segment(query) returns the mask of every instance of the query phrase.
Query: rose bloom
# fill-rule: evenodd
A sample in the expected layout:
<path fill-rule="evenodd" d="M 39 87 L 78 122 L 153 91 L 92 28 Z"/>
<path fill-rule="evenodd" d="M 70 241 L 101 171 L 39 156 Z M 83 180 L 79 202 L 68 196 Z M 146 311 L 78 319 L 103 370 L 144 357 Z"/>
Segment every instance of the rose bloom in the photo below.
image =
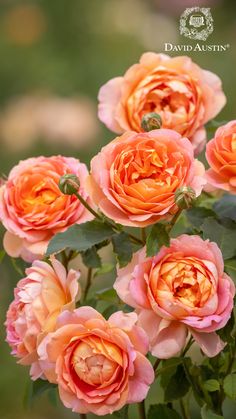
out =
<path fill-rule="evenodd" d="M 148 349 L 148 340 L 145 331 L 136 325 L 137 317 L 136 313 L 124 313 L 120 311 L 114 314 L 107 320 L 92 307 L 85 306 L 77 309 L 73 312 L 64 312 L 59 316 L 56 331 L 48 334 L 38 347 L 38 353 L 45 366 L 49 361 L 49 370 L 45 372 L 50 381 L 58 383 L 60 397 L 64 405 L 78 413 L 85 413 L 90 412 L 102 416 L 122 408 L 125 404 L 139 402 L 145 399 L 150 385 L 154 379 L 154 374 L 152 366 L 145 356 Z M 54 372 L 51 367 L 54 362 Z"/>
<path fill-rule="evenodd" d="M 215 331 L 224 327 L 230 317 L 233 307 L 233 300 L 235 293 L 235 287 L 230 277 L 223 272 L 224 267 L 222 255 L 216 243 L 204 241 L 198 236 L 181 235 L 177 238 L 171 240 L 170 247 L 162 247 L 157 255 L 151 258 L 145 258 L 145 248 L 136 253 L 128 266 L 118 271 L 118 276 L 114 286 L 119 296 L 124 302 L 137 309 L 139 313 L 139 324 L 145 329 L 150 339 L 150 348 L 153 355 L 159 358 L 168 358 L 174 356 L 184 348 L 189 331 L 202 350 L 208 357 L 213 357 L 223 349 L 224 345 Z"/>
<path fill-rule="evenodd" d="M 60 191 L 58 185 L 60 177 L 67 173 L 72 173 L 77 175 L 81 184 L 79 192 L 85 200 L 89 200 L 88 196 L 84 188 L 85 180 L 88 174 L 87 168 L 84 164 L 73 158 L 58 156 L 51 157 L 39 157 L 27 159 L 21 162 L 11 170 L 7 181 L 0 189 L 0 219 L 7 230 L 4 239 L 4 247 L 7 253 L 13 257 L 20 257 L 29 262 L 42 256 L 46 251 L 49 242 L 53 235 L 57 233 L 65 230 L 70 226 L 76 223 L 82 223 L 91 219 L 91 215 L 74 195 L 71 196 L 65 195 Z"/>
<path fill-rule="evenodd" d="M 218 128 L 213 139 L 207 144 L 206 151 L 206 157 L 209 164 L 210 168 L 206 173 L 206 177 L 208 182 L 211 186 L 225 190 L 230 192 L 236 194 L 236 120 L 234 120 L 229 122 L 225 125 Z"/>
<path fill-rule="evenodd" d="M 204 167 L 202 163 L 194 159 L 193 148 L 189 141 L 173 130 L 161 129 L 143 133 L 127 132 L 104 147 L 99 154 L 91 160 L 91 175 L 87 183 L 88 190 L 93 200 L 100 208 L 104 214 L 122 225 L 143 227 L 151 224 L 161 219 L 165 219 L 176 213 L 178 208 L 175 202 L 175 191 L 182 186 L 190 186 L 195 192 L 197 196 L 201 193 L 202 188 L 205 183 L 204 174 Z"/>
<path fill-rule="evenodd" d="M 226 100 L 219 77 L 213 73 L 202 69 L 188 57 L 184 56 L 176 57 L 149 52 L 142 55 L 139 63 L 130 67 L 123 77 L 117 77 L 110 80 L 99 91 L 99 118 L 109 128 L 118 134 L 128 130 L 141 131 L 141 120 L 144 114 L 151 112 L 156 112 L 161 116 L 163 123 L 163 128 L 175 129 L 183 136 L 190 138 L 197 152 L 201 151 L 204 146 L 206 138 L 205 123 L 215 117 L 225 105 Z"/>
<path fill-rule="evenodd" d="M 64 310 L 74 310 L 76 299 L 80 297 L 81 290 L 78 284 L 79 272 L 71 269 L 68 274 L 62 264 L 54 258 L 51 258 L 52 267 L 47 262 L 39 261 L 34 261 L 32 266 L 26 269 L 26 276 L 18 282 L 17 286 L 14 291 L 14 299 L 7 312 L 6 324 L 7 337 L 6 339 L 12 350 L 11 354 L 19 358 L 19 363 L 23 365 L 31 365 L 30 373 L 33 380 L 43 376 L 41 362 L 39 361 L 36 349 L 38 344 L 48 332 L 54 329 L 58 315 Z"/>

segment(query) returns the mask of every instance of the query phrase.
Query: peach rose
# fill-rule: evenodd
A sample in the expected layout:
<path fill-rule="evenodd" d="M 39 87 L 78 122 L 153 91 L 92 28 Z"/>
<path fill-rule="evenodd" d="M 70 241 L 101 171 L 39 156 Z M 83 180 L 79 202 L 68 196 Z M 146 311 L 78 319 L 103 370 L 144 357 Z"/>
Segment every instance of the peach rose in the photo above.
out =
<path fill-rule="evenodd" d="M 81 185 L 79 192 L 85 200 L 89 200 L 88 196 L 84 189 L 85 180 L 88 174 L 87 168 L 84 164 L 73 158 L 58 156 L 51 157 L 40 157 L 32 158 L 22 161 L 12 169 L 6 182 L 0 189 L 0 219 L 7 230 L 4 239 L 4 247 L 7 253 L 13 257 L 22 257 L 25 261 L 32 262 L 35 258 L 39 259 L 46 251 L 49 241 L 55 233 L 64 231 L 70 226 L 76 223 L 82 223 L 91 219 L 91 214 L 86 210 L 75 196 L 69 196 L 65 195 L 59 190 L 58 183 L 61 176 L 67 173 L 72 173 L 77 175 L 80 181 Z"/>
<path fill-rule="evenodd" d="M 213 139 L 207 144 L 206 151 L 206 157 L 209 164 L 210 168 L 206 173 L 207 180 L 211 186 L 225 190 L 230 192 L 236 195 L 236 120 L 234 120 L 229 122 L 225 125 L 218 128 Z"/>
<path fill-rule="evenodd" d="M 91 175 L 87 183 L 89 192 L 93 200 L 100 208 L 103 213 L 120 224 L 128 226 L 147 226 L 161 219 L 165 219 L 176 213 L 178 208 L 175 202 L 175 191 L 182 186 L 190 186 L 195 192 L 197 196 L 201 193 L 202 188 L 205 183 L 204 177 L 204 165 L 194 158 L 192 145 L 188 140 L 173 130 L 161 129 L 143 133 L 128 132 L 117 138 L 103 148 L 99 154 L 91 160 Z"/>
<path fill-rule="evenodd" d="M 58 315 L 64 310 L 74 310 L 76 298 L 79 298 L 81 292 L 77 281 L 80 275 L 79 273 L 73 270 L 69 270 L 68 275 L 62 264 L 54 258 L 51 258 L 52 267 L 47 262 L 39 261 L 34 261 L 32 266 L 26 269 L 26 277 L 20 280 L 17 285 L 14 292 L 15 297 L 8 310 L 6 321 L 7 341 L 12 349 L 12 354 L 21 360 L 18 362 L 23 365 L 31 365 L 30 373 L 33 380 L 43 376 L 42 367 L 39 361 L 36 349 L 37 345 L 48 332 L 54 329 Z"/>
<path fill-rule="evenodd" d="M 193 144 L 196 152 L 200 152 L 204 147 L 206 136 L 204 124 L 218 114 L 225 104 L 226 100 L 219 77 L 213 73 L 202 69 L 187 56 L 171 57 L 167 55 L 149 52 L 142 55 L 139 63 L 130 67 L 123 77 L 116 77 L 107 82 L 100 90 L 98 98 L 100 102 L 98 114 L 101 121 L 114 132 L 121 133 L 127 130 L 141 131 L 141 120 L 143 115 L 150 112 L 156 112 L 161 116 L 164 128 L 174 129 L 183 136 L 187 136 Z"/>
<path fill-rule="evenodd" d="M 45 337 L 38 348 L 39 357 L 45 364 L 49 362 L 50 370 L 50 381 L 58 383 L 60 397 L 64 405 L 78 413 L 85 413 L 90 412 L 102 416 L 122 408 L 125 404 L 139 402 L 145 399 L 150 385 L 154 379 L 154 375 L 152 366 L 145 356 L 148 349 L 148 340 L 144 331 L 135 324 L 138 316 L 134 313 L 115 312 L 107 321 L 92 307 L 85 306 L 77 309 L 73 312 L 64 312 L 59 316 L 56 331 Z M 54 373 L 50 366 L 54 363 Z"/>
<path fill-rule="evenodd" d="M 224 265 L 222 255 L 217 245 L 207 240 L 203 241 L 199 236 L 182 235 L 179 237 L 171 240 L 170 248 L 162 247 L 157 255 L 152 258 L 145 258 L 145 248 L 135 254 L 131 263 L 125 268 L 118 270 L 118 276 L 114 286 L 119 296 L 124 302 L 137 309 L 139 313 L 139 324 L 149 334 L 151 353 L 159 358 L 168 358 L 174 356 L 184 348 L 188 331 L 192 335 L 205 354 L 210 357 L 214 356 L 223 349 L 224 345 L 215 331 L 224 327 L 230 317 L 233 307 L 233 300 L 235 293 L 235 287 L 230 277 L 223 272 Z"/>

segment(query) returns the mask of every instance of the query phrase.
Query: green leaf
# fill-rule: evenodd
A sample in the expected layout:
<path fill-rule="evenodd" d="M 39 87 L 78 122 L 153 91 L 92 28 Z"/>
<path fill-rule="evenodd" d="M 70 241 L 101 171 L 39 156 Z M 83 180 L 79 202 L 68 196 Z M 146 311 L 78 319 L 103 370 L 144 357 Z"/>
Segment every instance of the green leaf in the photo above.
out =
<path fill-rule="evenodd" d="M 114 233 L 112 227 L 98 220 L 94 220 L 80 225 L 74 225 L 66 230 L 65 232 L 59 233 L 53 237 L 49 244 L 47 251 L 47 255 L 59 252 L 67 248 L 81 252 L 91 248 L 95 245 L 111 238 Z"/>
<path fill-rule="evenodd" d="M 214 212 L 211 210 L 204 207 L 194 207 L 186 211 L 186 215 L 189 222 L 195 227 L 200 229 L 205 219 L 209 217 L 213 217 L 214 216 Z"/>
<path fill-rule="evenodd" d="M 213 207 L 215 211 L 219 218 L 228 218 L 234 221 L 236 221 L 236 196 L 234 195 L 225 194 L 220 200 L 215 203 Z"/>
<path fill-rule="evenodd" d="M 97 299 L 109 302 L 113 302 L 113 303 L 117 301 L 117 296 L 116 291 L 112 288 L 108 288 L 106 289 L 100 290 L 96 292 L 96 297 Z"/>
<path fill-rule="evenodd" d="M 179 364 L 181 365 L 178 365 L 176 371 L 172 377 L 170 379 L 167 385 L 164 395 L 164 399 L 167 403 L 167 401 L 171 401 L 179 399 L 185 396 L 189 390 L 190 386 L 190 384 L 186 376 L 185 371 L 183 365 Z"/>
<path fill-rule="evenodd" d="M 164 404 L 159 404 L 155 405 L 151 405 L 149 409 L 147 419 L 181 419 L 181 417 L 178 412 Z"/>
<path fill-rule="evenodd" d="M 114 313 L 117 312 L 117 305 L 111 304 L 113 305 L 109 305 L 102 313 L 106 320 L 107 319 Z"/>
<path fill-rule="evenodd" d="M 230 399 L 236 400 L 236 374 L 229 374 L 229 376 L 228 374 L 224 380 L 223 385 L 223 386 L 225 393 Z"/>
<path fill-rule="evenodd" d="M 219 415 L 208 409 L 207 405 L 204 405 L 201 410 L 201 415 L 202 419 L 223 419 L 223 416 Z"/>
<path fill-rule="evenodd" d="M 89 268 L 97 268 L 101 267 L 101 261 L 100 256 L 99 256 L 95 247 L 94 245 L 91 249 L 86 250 L 86 251 L 81 253 L 82 259 L 84 264 Z"/>
<path fill-rule="evenodd" d="M 7 253 L 3 250 L 0 250 L 0 262 L 1 264 L 3 260 L 6 254 Z"/>
<path fill-rule="evenodd" d="M 151 257 L 156 255 L 161 246 L 166 245 L 164 246 L 169 246 L 169 236 L 166 230 L 166 229 L 165 225 L 161 224 L 155 224 L 151 229 L 150 233 L 149 233 L 147 238 L 146 245 L 147 248 L 146 253 L 148 257 Z"/>
<path fill-rule="evenodd" d="M 109 263 L 105 263 L 99 268 L 98 268 L 94 274 L 94 278 L 98 276 L 99 276 L 109 273 L 114 269 L 114 265 Z"/>
<path fill-rule="evenodd" d="M 113 411 L 113 415 L 121 419 L 128 419 L 128 411 L 129 405 L 125 405 L 123 408 L 118 411 L 114 412 Z"/>
<path fill-rule="evenodd" d="M 212 392 L 217 391 L 220 389 L 220 383 L 215 379 L 210 379 L 206 381 L 205 381 L 203 385 L 206 391 L 207 390 L 208 392 Z"/>
<path fill-rule="evenodd" d="M 39 380 L 29 382 L 27 386 L 26 393 L 24 397 L 24 404 L 25 408 L 30 408 L 32 405 L 35 399 L 40 396 L 45 392 L 54 388 L 57 387 L 56 384 L 49 383 L 47 380 L 37 379 Z"/>
<path fill-rule="evenodd" d="M 171 378 L 175 373 L 178 365 L 182 363 L 182 359 L 179 357 L 175 357 L 165 360 L 163 360 L 161 365 L 162 365 L 160 369 L 159 370 L 159 375 L 157 376 L 161 375 L 161 386 L 164 390 L 166 388 Z"/>
<path fill-rule="evenodd" d="M 203 234 L 203 238 L 217 243 L 222 252 L 224 258 L 229 259 L 233 257 L 236 253 L 236 230 L 231 226 L 228 227 L 219 223 L 213 218 L 209 218 L 204 221 L 201 227 Z"/>
<path fill-rule="evenodd" d="M 234 313 L 232 310 L 231 316 L 226 325 L 221 329 L 216 331 L 216 332 L 224 342 L 229 342 L 231 339 L 232 341 L 232 332 L 234 328 L 235 320 Z"/>
<path fill-rule="evenodd" d="M 120 267 L 124 267 L 125 266 L 131 261 L 133 252 L 132 249 L 132 245 L 130 241 L 129 236 L 127 233 L 123 232 L 112 235 L 112 239 L 113 249 Z"/>
<path fill-rule="evenodd" d="M 236 259 L 227 259 L 229 260 L 225 260 L 225 262 L 224 266 L 226 271 L 229 275 L 234 281 L 236 284 Z"/>
<path fill-rule="evenodd" d="M 12 258 L 10 259 L 13 267 L 16 272 L 22 277 L 24 276 L 24 272 L 22 268 L 21 268 L 17 262 L 18 261 L 14 258 Z"/>

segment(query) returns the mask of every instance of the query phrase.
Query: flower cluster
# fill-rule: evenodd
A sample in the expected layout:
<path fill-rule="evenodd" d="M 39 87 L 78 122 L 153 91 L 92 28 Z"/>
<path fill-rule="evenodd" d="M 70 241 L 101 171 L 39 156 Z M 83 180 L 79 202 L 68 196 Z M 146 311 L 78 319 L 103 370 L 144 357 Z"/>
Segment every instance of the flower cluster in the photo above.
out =
<path fill-rule="evenodd" d="M 21 365 L 30 365 L 31 380 L 43 379 L 57 385 L 61 401 L 74 412 L 85 414 L 89 412 L 102 416 L 120 409 L 126 404 L 143 402 L 155 377 L 154 371 L 161 360 L 184 355 L 193 342 L 209 358 L 221 353 L 228 343 L 218 332 L 226 326 L 232 315 L 235 287 L 232 279 L 225 271 L 221 244 L 203 229 L 203 218 L 195 218 L 198 207 L 214 215 L 213 207 L 204 208 L 201 200 L 203 188 L 220 189 L 236 194 L 236 121 L 230 122 L 218 129 L 206 148 L 206 158 L 210 166 L 208 171 L 196 156 L 204 147 L 206 140 L 205 124 L 218 114 L 226 102 L 220 80 L 216 75 L 199 67 L 187 57 L 171 58 L 163 54 L 147 53 L 121 77 L 114 78 L 102 87 L 99 93 L 99 117 L 112 131 L 122 134 L 108 144 L 92 159 L 90 171 L 78 159 L 59 156 L 30 158 L 20 162 L 2 183 L 0 189 L 0 219 L 6 230 L 3 241 L 5 252 L 12 257 L 19 257 L 30 264 L 15 289 L 13 302 L 9 306 L 6 319 L 7 341 Z M 111 316 L 97 311 L 96 302 L 87 298 L 92 277 L 92 269 L 102 267 L 97 252 L 111 241 L 118 260 L 117 273 L 113 286 L 120 300 L 115 312 L 113 302 Z M 68 263 L 80 254 L 88 270 L 88 282 L 83 290 L 80 271 L 71 269 Z M 218 224 L 220 231 L 234 229 L 235 218 L 222 223 L 212 216 L 209 222 Z M 173 231 L 180 216 L 184 218 L 185 230 L 180 233 Z M 146 356 L 149 351 L 157 360 L 154 366 Z M 125 227 L 137 227 L 142 234 L 134 233 Z M 187 210 L 195 203 L 195 217 Z M 188 213 L 194 218 L 193 227 L 189 222 Z M 236 255 L 231 252 L 227 259 Z"/>

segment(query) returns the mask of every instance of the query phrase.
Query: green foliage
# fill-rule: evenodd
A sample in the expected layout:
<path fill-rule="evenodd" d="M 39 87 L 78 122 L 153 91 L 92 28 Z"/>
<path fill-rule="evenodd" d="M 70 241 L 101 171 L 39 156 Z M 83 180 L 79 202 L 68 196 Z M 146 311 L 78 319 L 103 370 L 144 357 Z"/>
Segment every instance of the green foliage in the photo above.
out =
<path fill-rule="evenodd" d="M 224 391 L 227 396 L 228 397 L 233 400 L 236 400 L 236 374 L 232 373 L 234 374 L 230 374 L 225 377 L 223 384 Z"/>
<path fill-rule="evenodd" d="M 213 205 L 214 210 L 219 218 L 228 218 L 232 220 L 232 221 L 236 221 L 236 197 L 235 195 L 231 195 L 225 194 L 222 198 Z"/>
<path fill-rule="evenodd" d="M 225 270 L 234 281 L 236 284 L 236 259 L 229 259 L 225 261 Z"/>
<path fill-rule="evenodd" d="M 82 259 L 84 264 L 89 268 L 100 268 L 101 266 L 101 259 L 97 252 L 97 250 L 95 246 L 94 246 L 90 249 L 86 250 L 86 251 L 81 253 Z"/>
<path fill-rule="evenodd" d="M 196 228 L 200 229 L 205 219 L 209 217 L 213 217 L 215 215 L 213 211 L 210 209 L 203 207 L 194 207 L 186 211 L 186 215 L 189 222 Z"/>
<path fill-rule="evenodd" d="M 99 300 L 101 300 L 109 302 L 116 302 L 117 300 L 117 296 L 116 291 L 112 288 L 105 288 L 107 289 L 100 290 L 96 292 L 96 298 Z"/>
<path fill-rule="evenodd" d="M 99 276 L 112 272 L 113 268 L 114 270 L 114 265 L 110 263 L 103 263 L 101 267 L 96 270 L 94 274 L 94 278 L 98 276 Z"/>
<path fill-rule="evenodd" d="M 147 419 L 159 419 L 157 418 L 164 419 L 181 419 L 181 417 L 177 411 L 171 408 L 164 404 L 159 404 L 155 405 L 151 405 L 149 409 Z"/>
<path fill-rule="evenodd" d="M 231 316 L 229 320 L 225 326 L 225 327 L 217 331 L 217 333 L 224 342 L 230 342 L 232 339 L 232 332 L 234 328 L 235 322 L 234 312 L 232 310 L 232 312 Z"/>
<path fill-rule="evenodd" d="M 0 250 L 0 262 L 1 264 L 6 254 L 4 250 Z"/>
<path fill-rule="evenodd" d="M 166 226 L 162 224 L 155 224 L 151 229 L 151 230 L 148 235 L 146 243 L 146 253 L 148 257 L 151 257 L 156 255 L 161 246 L 169 246 L 169 236 L 166 230 Z"/>
<path fill-rule="evenodd" d="M 220 389 L 220 385 L 219 381 L 218 381 L 215 379 L 210 379 L 206 381 L 205 381 L 203 385 L 206 391 L 211 392 L 218 391 Z"/>
<path fill-rule="evenodd" d="M 206 404 L 202 407 L 201 412 L 201 418 L 204 419 L 223 419 L 223 416 L 219 415 L 208 409 L 207 405 Z"/>
<path fill-rule="evenodd" d="M 236 225 L 222 225 L 215 219 L 211 217 L 206 219 L 205 220 L 201 227 L 203 234 L 203 238 L 217 243 L 222 252 L 224 258 L 227 259 L 231 258 L 236 255 Z"/>
<path fill-rule="evenodd" d="M 64 249 L 67 248 L 81 252 L 85 251 L 92 248 L 93 246 L 111 238 L 114 233 L 113 228 L 107 224 L 97 220 L 94 220 L 80 225 L 74 225 L 66 230 L 65 232 L 59 233 L 53 237 L 49 244 L 47 251 L 47 255 L 59 252 Z"/>
<path fill-rule="evenodd" d="M 128 413 L 129 405 L 125 405 L 123 408 L 118 411 L 114 412 L 113 415 L 120 419 L 128 419 Z"/>
<path fill-rule="evenodd" d="M 131 261 L 133 252 L 132 245 L 129 236 L 126 232 L 123 232 L 112 235 L 112 239 L 113 249 L 120 267 L 122 267 L 121 268 L 125 266 Z"/>
<path fill-rule="evenodd" d="M 178 365 L 175 372 L 171 377 L 169 381 L 165 390 L 164 397 L 165 401 L 171 401 L 179 399 L 185 396 L 189 390 L 190 386 L 190 384 L 186 376 L 185 370 L 182 364 L 181 364 L 179 365 Z"/>
<path fill-rule="evenodd" d="M 32 405 L 35 399 L 36 399 L 44 393 L 50 391 L 49 396 L 50 397 L 52 397 L 51 390 L 57 388 L 56 384 L 49 383 L 47 380 L 38 379 L 35 381 L 30 381 L 27 386 L 26 392 L 24 398 L 24 404 L 25 408 L 31 408 Z"/>

